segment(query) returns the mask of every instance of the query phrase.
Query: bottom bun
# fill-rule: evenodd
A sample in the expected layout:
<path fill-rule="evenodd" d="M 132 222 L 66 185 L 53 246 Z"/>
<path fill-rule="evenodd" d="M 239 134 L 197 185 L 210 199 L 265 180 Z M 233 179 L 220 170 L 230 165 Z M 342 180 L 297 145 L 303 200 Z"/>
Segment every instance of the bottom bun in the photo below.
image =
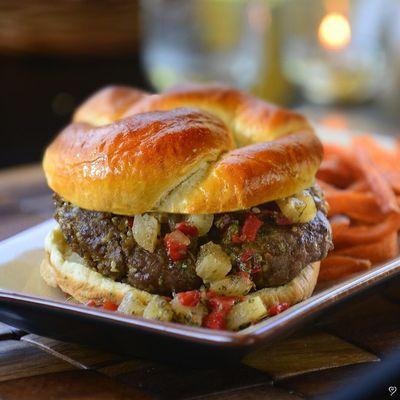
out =
<path fill-rule="evenodd" d="M 56 226 L 47 236 L 45 240 L 45 246 L 46 256 L 40 267 L 40 272 L 42 277 L 49 286 L 54 287 L 58 287 L 64 292 L 68 294 L 81 303 L 85 303 L 92 301 L 98 304 L 102 304 L 107 301 L 119 304 L 126 293 L 131 290 L 135 291 L 138 298 L 144 303 L 149 302 L 152 296 L 150 293 L 140 290 L 134 288 L 130 285 L 118 282 L 104 276 L 85 265 L 84 260 L 71 250 L 65 240 L 60 228 Z"/>
<path fill-rule="evenodd" d="M 104 276 L 85 265 L 84 260 L 71 250 L 66 242 L 60 229 L 56 227 L 47 235 L 45 243 L 46 257 L 41 264 L 40 271 L 42 277 L 49 286 L 58 287 L 64 292 L 68 294 L 81 303 L 86 303 L 90 301 L 100 304 L 108 301 L 119 305 L 127 291 L 133 291 L 135 295 L 143 304 L 147 304 L 155 296 L 145 291 L 136 289 L 127 284 L 116 282 Z M 320 263 L 316 262 L 305 267 L 293 280 L 282 286 L 265 288 L 249 294 L 246 298 L 260 297 L 267 309 L 275 304 L 286 303 L 293 305 L 310 297 L 316 285 L 318 276 Z"/>
<path fill-rule="evenodd" d="M 253 297 L 257 296 L 261 298 L 267 309 L 275 304 L 286 303 L 293 305 L 311 297 L 312 294 L 317 283 L 320 267 L 320 262 L 316 262 L 307 266 L 291 281 L 281 286 L 264 288 L 249 294 L 248 297 Z"/>

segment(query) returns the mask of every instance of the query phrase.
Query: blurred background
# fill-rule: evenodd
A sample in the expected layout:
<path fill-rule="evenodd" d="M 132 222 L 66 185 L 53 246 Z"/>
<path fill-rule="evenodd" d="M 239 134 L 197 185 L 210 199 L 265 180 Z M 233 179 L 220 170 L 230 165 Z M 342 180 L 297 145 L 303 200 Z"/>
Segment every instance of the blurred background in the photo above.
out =
<path fill-rule="evenodd" d="M 86 97 L 101 86 L 113 83 L 133 85 L 150 91 L 158 91 L 185 81 L 222 81 L 251 92 L 267 100 L 298 109 L 320 124 L 341 129 L 351 128 L 364 131 L 395 135 L 399 134 L 400 108 L 400 2 L 396 0 L 144 0 L 140 1 L 96 0 L 0 0 L 0 74 L 2 93 L 0 99 L 1 124 L 0 147 L 0 167 L 39 161 L 44 147 L 55 133 L 68 123 L 75 107 Z"/>

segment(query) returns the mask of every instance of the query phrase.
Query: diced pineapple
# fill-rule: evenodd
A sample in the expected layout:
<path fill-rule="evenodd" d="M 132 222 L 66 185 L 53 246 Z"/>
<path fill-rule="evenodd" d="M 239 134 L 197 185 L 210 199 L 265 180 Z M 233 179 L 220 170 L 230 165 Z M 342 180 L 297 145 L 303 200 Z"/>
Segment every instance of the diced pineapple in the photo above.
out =
<path fill-rule="evenodd" d="M 222 250 L 221 246 L 217 245 L 212 242 L 209 242 L 200 247 L 198 258 L 196 262 L 196 271 L 197 275 L 201 277 L 206 283 L 224 278 L 228 274 L 231 269 L 231 261 L 228 255 Z"/>
<path fill-rule="evenodd" d="M 134 218 L 133 229 L 133 236 L 138 245 L 150 252 L 154 251 L 160 229 L 160 225 L 158 220 L 153 216 L 149 214 L 137 214 Z"/>
<path fill-rule="evenodd" d="M 227 317 L 227 328 L 231 330 L 238 330 L 258 321 L 267 316 L 267 310 L 260 297 L 251 297 L 237 304 L 232 308 Z"/>
<path fill-rule="evenodd" d="M 186 221 L 190 224 L 195 226 L 197 228 L 199 236 L 203 236 L 208 233 L 212 226 L 214 217 L 212 214 L 207 214 L 197 215 L 191 214 L 186 217 Z"/>
<path fill-rule="evenodd" d="M 152 298 L 144 310 L 143 317 L 147 319 L 152 319 L 162 321 L 171 321 L 173 317 L 173 311 L 171 306 L 167 300 L 164 297 L 155 295 Z"/>
<path fill-rule="evenodd" d="M 182 305 L 177 297 L 175 297 L 170 304 L 174 312 L 175 317 L 176 321 L 186 324 L 191 325 L 197 326 L 201 326 L 204 317 L 208 312 L 207 308 L 201 303 L 198 303 L 195 307 L 190 307 Z"/>
<path fill-rule="evenodd" d="M 282 213 L 286 217 L 294 223 L 306 223 L 312 220 L 315 216 L 317 211 L 313 197 L 311 195 L 308 191 L 303 191 L 293 196 L 276 200 L 276 202 Z"/>
<path fill-rule="evenodd" d="M 118 308 L 118 311 L 127 314 L 142 316 L 144 311 L 146 307 L 146 304 L 143 304 L 138 298 L 135 292 L 131 290 L 130 289 L 124 296 Z"/>
<path fill-rule="evenodd" d="M 214 292 L 221 295 L 230 296 L 241 296 L 245 295 L 253 288 L 254 284 L 250 278 L 243 275 L 235 274 L 233 275 L 229 275 L 224 278 L 223 279 L 211 282 L 209 289 Z"/>

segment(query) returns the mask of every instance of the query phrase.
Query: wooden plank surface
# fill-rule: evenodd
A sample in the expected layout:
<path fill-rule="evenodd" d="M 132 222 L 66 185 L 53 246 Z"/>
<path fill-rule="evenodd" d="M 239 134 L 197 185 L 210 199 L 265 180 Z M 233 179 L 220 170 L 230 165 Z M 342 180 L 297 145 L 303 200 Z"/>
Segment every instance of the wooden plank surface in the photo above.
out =
<path fill-rule="evenodd" d="M 78 368 L 87 369 L 91 369 L 100 368 L 121 363 L 125 359 L 120 355 L 110 353 L 78 344 L 64 342 L 32 334 L 22 336 L 22 341 L 32 344 L 53 355 L 70 363 Z"/>
<path fill-rule="evenodd" d="M 131 388 L 93 371 L 88 371 L 76 370 L 62 373 L 53 373 L 21 379 L 0 382 L 0 393 L 2 400 L 47 400 L 51 399 L 58 400 L 133 400 L 143 400 L 152 399 L 151 396 L 142 391 Z"/>
<path fill-rule="evenodd" d="M 359 385 L 359 376 L 365 367 L 369 366 L 369 364 L 364 364 L 362 365 L 355 365 L 340 367 L 318 371 L 312 373 L 308 373 L 289 378 L 279 382 L 279 387 L 290 391 L 307 398 L 313 398 L 319 396 L 327 396 L 332 393 L 337 393 L 344 385 Z"/>
<path fill-rule="evenodd" d="M 304 331 L 289 338 L 268 348 L 259 350 L 245 357 L 243 361 L 245 364 L 265 372 L 272 376 L 275 381 L 310 372 L 334 368 L 339 366 L 352 365 L 380 360 L 377 356 L 361 349 L 337 337 L 315 329 L 312 330 Z"/>
<path fill-rule="evenodd" d="M 195 367 L 164 365 L 158 364 L 142 369 L 138 369 L 134 372 L 125 373 L 125 372 L 114 377 L 117 380 L 135 388 L 141 388 L 158 398 L 167 399 L 182 399 L 204 395 L 211 393 L 237 389 L 255 386 L 272 382 L 269 376 L 245 365 L 228 365 L 216 368 L 212 365 L 208 368 L 193 366 Z"/>
<path fill-rule="evenodd" d="M 326 329 L 333 334 L 342 337 L 358 346 L 366 349 L 380 356 L 388 355 L 395 350 L 400 350 L 400 342 L 399 338 L 400 326 L 400 304 L 394 303 L 382 296 L 377 294 L 351 302 L 337 312 L 333 312 L 328 321 L 324 325 Z"/>
<path fill-rule="evenodd" d="M 5 381 L 25 377 L 55 372 L 66 371 L 75 369 L 75 367 L 61 359 L 45 352 L 28 343 L 22 341 L 12 340 L 4 340 L 0 342 L 0 381 Z"/>
<path fill-rule="evenodd" d="M 294 400 L 329 393 L 337 389 L 349 379 L 356 384 L 360 371 L 365 366 L 375 365 L 395 348 L 400 348 L 400 283 L 388 285 L 378 293 L 354 300 L 335 311 L 329 312 L 319 322 L 317 327 L 310 323 L 306 329 L 272 346 L 260 349 L 246 357 L 241 364 L 222 367 L 191 368 L 161 364 L 157 362 L 118 355 L 91 348 L 25 333 L 0 323 L 0 399 L 7 399 L 143 399 L 187 399 L 202 398 L 210 400 L 248 400 L 259 399 Z M 0 172 L 0 240 L 50 217 L 52 213 L 51 193 L 46 186 L 40 166 L 28 166 Z"/>

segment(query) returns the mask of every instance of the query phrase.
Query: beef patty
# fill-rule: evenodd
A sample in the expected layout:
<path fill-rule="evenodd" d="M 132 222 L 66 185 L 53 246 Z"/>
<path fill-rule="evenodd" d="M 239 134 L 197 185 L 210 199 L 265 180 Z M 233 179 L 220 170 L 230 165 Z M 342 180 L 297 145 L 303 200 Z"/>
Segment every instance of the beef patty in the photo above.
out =
<path fill-rule="evenodd" d="M 211 240 L 221 245 L 231 258 L 234 269 L 250 272 L 258 288 L 285 284 L 291 280 L 308 264 L 323 259 L 332 246 L 330 226 L 326 218 L 325 204 L 319 192 L 311 188 L 318 211 L 314 219 L 306 224 L 289 225 L 279 217 L 279 212 L 274 203 L 267 203 L 251 210 L 230 213 L 216 214 L 212 228 L 206 236 L 192 238 L 185 259 L 174 262 L 169 258 L 162 240 L 158 240 L 154 253 L 149 252 L 138 245 L 134 240 L 131 227 L 133 219 L 129 217 L 81 209 L 55 195 L 55 218 L 58 222 L 69 246 L 85 260 L 89 266 L 104 275 L 118 281 L 125 282 L 139 289 L 158 294 L 169 295 L 173 292 L 192 290 L 200 287 L 203 281 L 196 275 L 195 266 L 199 246 Z M 231 237 L 239 230 L 248 212 L 254 212 L 263 223 L 253 242 L 234 242 Z M 161 224 L 160 238 L 172 230 L 177 222 L 183 220 L 184 215 L 165 215 L 163 220 L 168 222 Z"/>

